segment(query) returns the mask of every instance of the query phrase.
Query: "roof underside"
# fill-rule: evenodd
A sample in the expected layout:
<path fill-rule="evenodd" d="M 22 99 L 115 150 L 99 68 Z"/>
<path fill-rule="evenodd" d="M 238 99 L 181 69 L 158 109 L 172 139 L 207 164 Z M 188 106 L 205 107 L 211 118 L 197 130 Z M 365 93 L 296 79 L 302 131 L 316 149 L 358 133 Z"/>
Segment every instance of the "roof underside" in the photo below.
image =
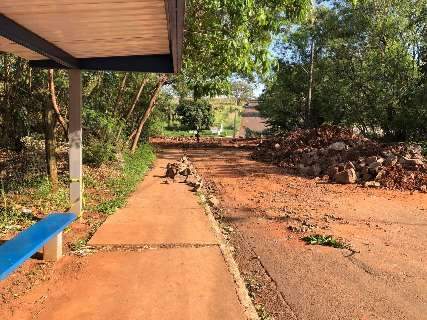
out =
<path fill-rule="evenodd" d="M 0 51 L 12 53 L 32 61 L 32 66 L 43 67 L 79 68 L 84 69 L 158 72 L 177 72 L 181 64 L 182 38 L 184 7 L 184 0 L 0 0 Z"/>

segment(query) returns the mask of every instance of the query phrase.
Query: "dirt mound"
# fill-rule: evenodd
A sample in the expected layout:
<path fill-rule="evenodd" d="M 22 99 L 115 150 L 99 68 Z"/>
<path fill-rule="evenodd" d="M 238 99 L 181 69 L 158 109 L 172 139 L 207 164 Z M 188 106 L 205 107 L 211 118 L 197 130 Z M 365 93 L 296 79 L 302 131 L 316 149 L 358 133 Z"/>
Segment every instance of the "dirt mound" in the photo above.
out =
<path fill-rule="evenodd" d="M 367 187 L 384 187 L 392 189 L 413 190 L 419 190 L 426 191 L 427 185 L 427 160 L 423 157 L 421 147 L 417 145 L 409 145 L 401 144 L 389 145 L 376 142 L 360 135 L 355 134 L 352 130 L 334 126 L 324 125 L 319 128 L 311 129 L 300 129 L 267 140 L 258 145 L 252 156 L 256 160 L 273 163 L 290 171 L 301 175 L 321 177 L 330 181 L 344 184 L 355 183 L 360 183 Z"/>
<path fill-rule="evenodd" d="M 260 143 L 260 139 L 223 138 L 213 137 L 201 137 L 199 142 L 193 137 L 151 137 L 150 142 L 163 148 L 169 148 L 167 147 L 175 148 L 179 147 L 184 148 L 202 148 L 200 149 L 217 147 L 218 148 L 228 148 L 253 149 Z"/>

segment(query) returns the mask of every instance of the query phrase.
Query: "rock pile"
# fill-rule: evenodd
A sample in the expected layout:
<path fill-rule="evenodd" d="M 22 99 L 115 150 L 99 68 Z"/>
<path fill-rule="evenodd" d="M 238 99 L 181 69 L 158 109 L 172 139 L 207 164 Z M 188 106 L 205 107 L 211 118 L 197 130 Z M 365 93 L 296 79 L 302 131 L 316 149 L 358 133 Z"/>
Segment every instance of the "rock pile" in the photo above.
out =
<path fill-rule="evenodd" d="M 167 179 L 166 182 L 169 183 L 170 181 L 175 182 L 177 176 L 181 176 L 185 177 L 184 182 L 193 187 L 193 191 L 197 191 L 203 187 L 203 180 L 201 176 L 197 172 L 192 163 L 187 156 L 184 155 L 178 162 L 168 163 L 166 167 L 165 178 Z"/>
<path fill-rule="evenodd" d="M 274 163 L 294 173 L 306 176 L 321 177 L 335 183 L 346 184 L 360 183 L 367 187 L 384 187 L 392 189 L 417 190 L 427 190 L 427 161 L 422 154 L 422 148 L 417 145 L 408 145 L 402 144 L 388 145 L 375 142 L 360 135 L 354 134 L 352 130 L 326 125 L 316 129 L 300 129 L 283 136 L 277 136 L 258 145 L 252 155 L 253 159 Z"/>

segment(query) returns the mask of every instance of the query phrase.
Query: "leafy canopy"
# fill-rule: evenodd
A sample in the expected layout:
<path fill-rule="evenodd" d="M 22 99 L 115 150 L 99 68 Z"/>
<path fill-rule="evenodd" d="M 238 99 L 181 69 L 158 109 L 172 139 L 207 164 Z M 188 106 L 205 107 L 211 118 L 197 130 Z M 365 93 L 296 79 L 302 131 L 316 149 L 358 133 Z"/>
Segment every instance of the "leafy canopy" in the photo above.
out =
<path fill-rule="evenodd" d="M 207 100 L 203 99 L 199 99 L 195 101 L 191 100 L 182 100 L 178 106 L 176 111 L 178 115 L 181 119 L 181 124 L 185 126 L 188 129 L 197 130 L 208 129 L 213 123 L 214 118 L 213 109 L 212 105 Z"/>
<path fill-rule="evenodd" d="M 229 79 L 234 74 L 251 76 L 255 73 L 259 75 L 265 75 L 270 69 L 274 60 L 269 50 L 274 36 L 280 29 L 284 22 L 303 16 L 310 4 L 310 0 L 188 0 L 187 4 L 183 70 L 181 78 L 194 93 L 197 98 L 205 95 L 223 93 L 229 91 Z"/>
<path fill-rule="evenodd" d="M 279 68 L 274 79 L 267 84 L 267 89 L 262 97 L 261 108 L 272 124 L 288 131 L 302 125 L 303 114 L 307 105 L 310 63 L 310 42 L 315 41 L 314 70 L 314 83 L 311 116 L 314 126 L 325 122 L 358 127 L 364 134 L 380 134 L 392 140 L 426 139 L 427 135 L 426 67 L 427 0 L 404 1 L 392 0 L 360 0 L 355 4 L 349 0 L 343 0 L 327 6 L 320 6 L 315 9 L 313 22 L 291 25 L 284 29 L 283 42 L 277 46 L 281 55 Z"/>

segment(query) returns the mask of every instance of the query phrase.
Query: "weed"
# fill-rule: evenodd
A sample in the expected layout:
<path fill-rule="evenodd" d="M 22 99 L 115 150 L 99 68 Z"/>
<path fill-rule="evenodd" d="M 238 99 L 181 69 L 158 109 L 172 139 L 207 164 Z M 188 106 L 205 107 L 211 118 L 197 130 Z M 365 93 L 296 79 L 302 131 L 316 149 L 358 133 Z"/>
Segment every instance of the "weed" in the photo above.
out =
<path fill-rule="evenodd" d="M 151 166 L 155 159 L 154 149 L 148 144 L 144 144 L 133 154 L 124 154 L 124 165 L 122 174 L 117 177 L 109 179 L 106 184 L 108 188 L 112 191 L 114 197 L 97 205 L 95 208 L 96 211 L 109 215 L 114 213 L 117 209 L 122 207 L 126 204 L 129 194 L 135 191 L 136 187 Z"/>
<path fill-rule="evenodd" d="M 92 188 L 96 187 L 97 183 L 96 179 L 90 175 L 89 174 L 85 174 L 83 177 L 83 183 L 86 188 Z"/>
<path fill-rule="evenodd" d="M 341 241 L 334 238 L 334 237 L 330 235 L 326 236 L 324 235 L 320 235 L 316 234 L 318 235 L 312 235 L 305 237 L 301 239 L 310 245 L 317 245 L 333 247 L 333 248 L 346 249 L 350 247 L 349 245 Z"/>
<path fill-rule="evenodd" d="M 120 198 L 115 198 L 101 203 L 95 207 L 95 210 L 98 212 L 110 215 L 114 213 L 117 209 L 123 207 L 125 203 L 121 196 Z"/>
<path fill-rule="evenodd" d="M 261 320 L 273 320 L 275 319 L 271 316 L 269 314 L 266 310 L 264 306 L 258 304 L 254 306 L 257 312 L 260 319 Z"/>
<path fill-rule="evenodd" d="M 90 229 L 88 233 L 86 234 L 84 238 L 78 240 L 71 244 L 70 245 L 71 252 L 77 255 L 81 256 L 85 256 L 90 254 L 94 252 L 96 250 L 92 247 L 87 245 L 88 242 L 92 237 L 103 222 L 104 221 L 97 221 L 96 223 L 92 224 Z"/>
<path fill-rule="evenodd" d="M 56 193 L 52 192 L 52 187 L 48 177 L 43 177 L 33 191 L 33 199 L 37 206 L 42 212 L 46 214 L 52 211 L 62 211 L 65 209 L 69 208 L 69 197 L 68 186 L 65 185 L 65 183 L 60 183 L 59 189 Z"/>
<path fill-rule="evenodd" d="M 0 207 L 0 235 L 10 231 L 19 231 L 29 226 L 34 223 L 38 220 L 32 213 L 28 212 L 23 212 L 9 207 L 3 208 L 5 207 Z"/>
<path fill-rule="evenodd" d="M 256 280 L 252 278 L 247 278 L 249 279 L 245 279 L 245 283 L 250 297 L 252 300 L 255 299 L 257 293 L 261 290 L 261 286 Z"/>

